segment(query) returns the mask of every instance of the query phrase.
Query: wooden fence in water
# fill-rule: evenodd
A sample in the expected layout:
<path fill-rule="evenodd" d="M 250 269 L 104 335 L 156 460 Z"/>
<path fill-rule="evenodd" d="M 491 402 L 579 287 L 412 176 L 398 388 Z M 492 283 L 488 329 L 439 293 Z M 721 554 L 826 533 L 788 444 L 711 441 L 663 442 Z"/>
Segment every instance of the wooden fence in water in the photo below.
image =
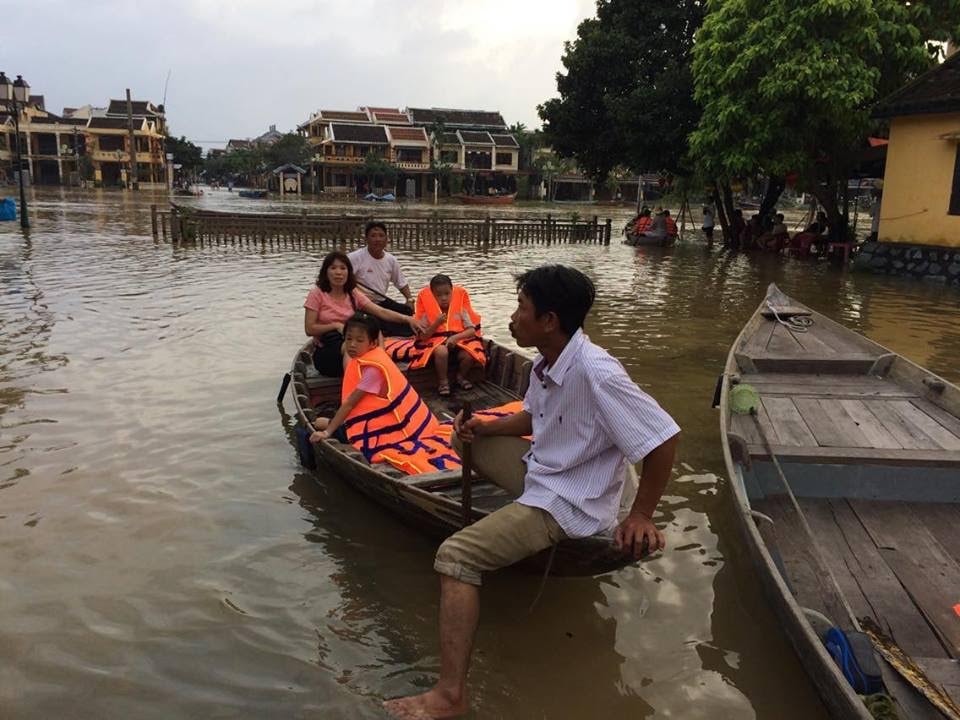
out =
<path fill-rule="evenodd" d="M 332 247 L 349 247 L 362 242 L 365 223 L 374 219 L 385 223 L 392 245 L 399 247 L 414 247 L 422 245 L 503 245 L 577 243 L 610 245 L 613 221 L 599 222 L 597 216 L 583 220 L 554 218 L 550 216 L 503 218 L 485 217 L 463 218 L 290 214 L 226 213 L 173 206 L 169 211 L 160 211 L 154 204 L 151 208 L 153 236 L 177 243 L 278 244 L 315 244 Z"/>

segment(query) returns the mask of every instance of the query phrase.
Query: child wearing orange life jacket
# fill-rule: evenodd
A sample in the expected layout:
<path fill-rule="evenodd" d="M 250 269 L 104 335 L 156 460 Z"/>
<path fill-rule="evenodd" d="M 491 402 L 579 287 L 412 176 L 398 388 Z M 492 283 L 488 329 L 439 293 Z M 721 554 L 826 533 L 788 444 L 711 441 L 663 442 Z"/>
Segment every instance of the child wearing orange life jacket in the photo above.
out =
<path fill-rule="evenodd" d="M 439 396 L 445 397 L 450 395 L 450 382 L 448 374 L 450 356 L 456 352 L 459 357 L 459 380 L 453 380 L 461 389 L 468 390 L 474 387 L 467 377 L 470 370 L 475 364 L 485 365 L 486 357 L 480 335 L 480 317 L 474 312 L 467 291 L 459 286 L 454 286 L 449 275 L 438 274 L 431 279 L 430 284 L 419 293 L 416 303 L 415 316 L 421 325 L 427 325 L 421 338 L 416 341 L 415 348 L 423 352 L 410 365 L 411 369 L 425 367 L 432 356 L 436 372 Z"/>
<path fill-rule="evenodd" d="M 439 423 L 400 370 L 379 345 L 380 326 L 375 317 L 358 312 L 346 322 L 344 344 L 349 361 L 344 372 L 340 407 L 332 419 L 318 418 L 314 421 L 315 432 L 310 436 L 310 442 L 317 443 L 332 437 L 355 446 L 371 463 L 386 462 L 409 474 L 460 468 L 460 458 L 450 450 L 447 440 L 440 431 Z"/>

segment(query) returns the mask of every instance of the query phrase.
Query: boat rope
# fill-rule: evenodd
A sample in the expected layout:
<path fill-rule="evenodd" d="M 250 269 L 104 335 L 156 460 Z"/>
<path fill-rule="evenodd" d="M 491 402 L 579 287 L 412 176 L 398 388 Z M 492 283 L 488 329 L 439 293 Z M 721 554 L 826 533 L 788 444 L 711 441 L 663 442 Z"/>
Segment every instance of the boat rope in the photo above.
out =
<path fill-rule="evenodd" d="M 551 548 L 550 554 L 536 594 L 528 610 L 528 614 L 532 614 L 544 590 L 546 581 L 553 563 L 557 547 L 555 543 Z"/>
<path fill-rule="evenodd" d="M 785 319 L 781 318 L 772 302 L 767 301 L 767 306 L 774 316 L 775 321 L 787 328 L 791 332 L 807 332 L 814 323 L 814 319 L 808 315 L 790 315 Z"/>

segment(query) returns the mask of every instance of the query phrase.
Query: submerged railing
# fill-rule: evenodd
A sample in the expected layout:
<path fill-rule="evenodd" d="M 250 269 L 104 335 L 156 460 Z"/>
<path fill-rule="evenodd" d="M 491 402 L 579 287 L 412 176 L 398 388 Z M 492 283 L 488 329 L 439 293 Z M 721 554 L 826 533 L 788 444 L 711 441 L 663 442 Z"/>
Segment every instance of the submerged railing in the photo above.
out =
<path fill-rule="evenodd" d="M 334 247 L 355 245 L 363 239 L 363 227 L 371 218 L 385 222 L 392 244 L 401 247 L 416 247 L 422 245 L 501 245 L 579 243 L 610 245 L 612 222 L 609 218 L 600 224 L 596 215 L 586 220 L 564 220 L 551 217 L 513 218 L 476 217 L 468 218 L 416 217 L 262 213 L 238 213 L 204 210 L 175 206 L 163 212 L 154 204 L 151 208 L 153 237 L 180 243 L 238 243 L 242 244 L 309 243 Z"/>

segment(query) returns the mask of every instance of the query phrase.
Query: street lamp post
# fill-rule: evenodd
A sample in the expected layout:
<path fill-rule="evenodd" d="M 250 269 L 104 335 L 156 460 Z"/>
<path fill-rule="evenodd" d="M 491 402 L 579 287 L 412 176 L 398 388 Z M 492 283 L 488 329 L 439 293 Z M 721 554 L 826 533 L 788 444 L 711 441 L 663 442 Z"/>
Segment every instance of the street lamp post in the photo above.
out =
<path fill-rule="evenodd" d="M 20 106 L 25 105 L 29 98 L 29 86 L 19 74 L 13 84 L 13 101 L 16 147 L 16 158 L 19 182 L 20 202 L 20 224 L 23 229 L 29 229 L 29 222 L 28 209 L 24 186 L 23 171 L 19 122 Z"/>

